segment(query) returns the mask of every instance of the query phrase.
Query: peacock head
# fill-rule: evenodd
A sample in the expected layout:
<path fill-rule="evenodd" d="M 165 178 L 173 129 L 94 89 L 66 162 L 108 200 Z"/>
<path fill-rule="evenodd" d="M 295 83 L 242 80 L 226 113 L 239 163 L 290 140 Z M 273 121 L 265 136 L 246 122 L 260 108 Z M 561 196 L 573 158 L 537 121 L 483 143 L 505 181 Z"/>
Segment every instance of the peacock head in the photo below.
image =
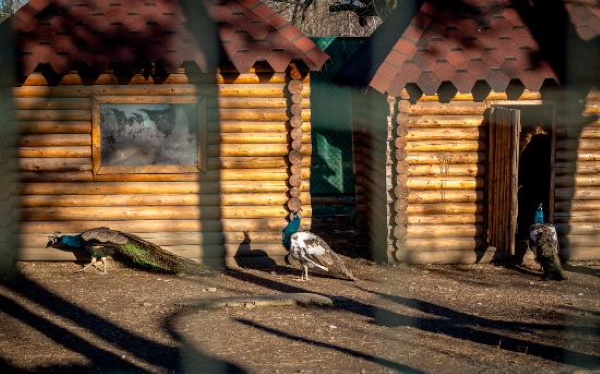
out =
<path fill-rule="evenodd" d="M 61 242 L 61 236 L 62 236 L 60 232 L 54 232 L 53 234 L 48 236 L 48 241 L 46 247 L 47 248 L 53 247 L 60 244 Z"/>

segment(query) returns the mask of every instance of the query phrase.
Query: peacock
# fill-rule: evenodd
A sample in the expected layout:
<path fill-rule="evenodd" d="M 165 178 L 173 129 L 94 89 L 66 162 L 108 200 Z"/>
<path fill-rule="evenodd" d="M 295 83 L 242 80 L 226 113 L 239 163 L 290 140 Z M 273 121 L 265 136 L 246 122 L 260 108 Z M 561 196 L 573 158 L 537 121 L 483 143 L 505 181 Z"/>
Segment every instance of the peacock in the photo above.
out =
<path fill-rule="evenodd" d="M 92 261 L 79 270 L 82 272 L 95 265 L 98 258 L 103 263 L 102 274 L 107 274 L 107 267 L 106 256 L 113 256 L 135 266 L 158 272 L 179 274 L 198 275 L 212 275 L 212 270 L 190 259 L 176 255 L 158 246 L 135 235 L 115 230 L 105 227 L 100 227 L 87 230 L 77 235 L 61 235 L 60 231 L 50 236 L 46 248 L 50 247 L 82 252 L 90 256 Z"/>
<path fill-rule="evenodd" d="M 297 280 L 305 281 L 309 281 L 308 268 L 316 268 L 328 272 L 333 272 L 344 276 L 353 281 L 358 280 L 346 266 L 340 256 L 334 252 L 322 238 L 315 234 L 308 231 L 299 231 L 301 220 L 299 213 L 292 213 L 292 218 L 283 231 L 283 243 L 289 251 L 288 261 L 290 257 L 300 262 L 303 269 L 302 276 Z"/>
<path fill-rule="evenodd" d="M 554 225 L 550 223 L 544 223 L 544 217 L 542 203 L 540 203 L 537 208 L 534 215 L 534 221 L 529 230 L 530 238 L 530 248 L 534 249 L 536 254 L 536 259 L 542 267 L 544 280 L 565 280 L 567 277 L 562 268 L 558 254 L 558 250 L 559 246 L 556 229 Z"/>

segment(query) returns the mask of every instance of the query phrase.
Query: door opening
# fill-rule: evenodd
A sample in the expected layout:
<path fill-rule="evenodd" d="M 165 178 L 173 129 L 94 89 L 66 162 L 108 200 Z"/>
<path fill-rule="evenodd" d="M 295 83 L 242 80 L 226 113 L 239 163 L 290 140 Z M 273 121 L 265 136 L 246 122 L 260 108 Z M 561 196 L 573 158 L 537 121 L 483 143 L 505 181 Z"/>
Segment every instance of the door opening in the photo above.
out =
<path fill-rule="evenodd" d="M 551 135 L 541 124 L 537 124 L 528 128 L 524 128 L 520 136 L 521 140 L 519 168 L 518 221 L 517 240 L 527 240 L 529 228 L 532 223 L 533 216 L 537 206 L 541 203 L 544 210 L 544 221 L 550 221 L 550 215 L 551 199 L 550 199 L 552 167 L 551 162 L 551 154 L 552 142 Z"/>

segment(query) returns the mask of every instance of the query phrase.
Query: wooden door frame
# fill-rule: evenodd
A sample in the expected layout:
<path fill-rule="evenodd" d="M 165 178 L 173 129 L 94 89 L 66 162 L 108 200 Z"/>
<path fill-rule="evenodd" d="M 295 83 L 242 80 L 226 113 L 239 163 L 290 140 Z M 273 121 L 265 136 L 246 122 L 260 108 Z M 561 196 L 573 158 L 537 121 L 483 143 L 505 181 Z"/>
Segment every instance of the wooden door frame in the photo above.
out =
<path fill-rule="evenodd" d="M 538 99 L 540 100 L 528 100 L 524 101 L 516 100 L 485 100 L 486 110 L 496 107 L 515 107 L 519 106 L 523 107 L 528 106 L 548 106 L 551 111 L 550 127 L 551 131 L 550 168 L 551 168 L 550 175 L 549 200 L 549 207 L 547 207 L 548 219 L 550 222 L 554 222 L 555 218 L 555 189 L 556 161 L 556 147 L 557 131 L 556 108 L 557 102 L 545 100 Z"/>

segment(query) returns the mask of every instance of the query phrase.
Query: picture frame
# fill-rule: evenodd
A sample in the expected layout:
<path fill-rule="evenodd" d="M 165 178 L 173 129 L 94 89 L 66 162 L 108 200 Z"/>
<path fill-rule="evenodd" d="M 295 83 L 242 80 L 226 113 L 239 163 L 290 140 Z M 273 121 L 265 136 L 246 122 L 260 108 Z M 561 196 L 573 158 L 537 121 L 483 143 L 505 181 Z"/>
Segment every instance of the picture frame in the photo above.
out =
<path fill-rule="evenodd" d="M 92 161 L 94 174 L 169 173 L 188 173 L 199 172 L 206 169 L 206 101 L 203 97 L 185 96 L 106 96 L 94 96 L 92 106 Z"/>

